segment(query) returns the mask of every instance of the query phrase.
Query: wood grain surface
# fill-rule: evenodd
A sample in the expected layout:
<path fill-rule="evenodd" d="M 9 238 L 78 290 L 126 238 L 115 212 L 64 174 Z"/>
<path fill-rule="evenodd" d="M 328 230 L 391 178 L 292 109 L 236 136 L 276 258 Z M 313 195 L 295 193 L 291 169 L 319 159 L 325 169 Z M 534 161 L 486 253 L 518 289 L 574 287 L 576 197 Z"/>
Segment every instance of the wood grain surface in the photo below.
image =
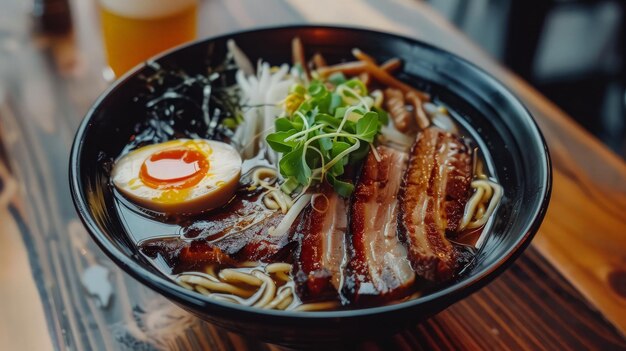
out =
<path fill-rule="evenodd" d="M 0 141 L 6 149 L 0 157 L 0 180 L 0 349 L 155 350 L 203 350 L 277 349 L 215 328 L 196 319 L 125 275 L 96 247 L 78 221 L 69 196 L 67 177 L 67 160 L 72 137 L 86 110 L 107 85 L 101 75 L 104 59 L 95 0 L 72 0 L 76 31 L 70 36 L 48 37 L 33 34 L 28 3 L 20 0 L 0 0 Z M 554 191 L 547 217 L 531 248 L 503 275 L 487 287 L 422 324 L 393 337 L 345 347 L 370 350 L 465 349 L 626 350 L 626 165 L 532 88 L 502 68 L 426 5 L 415 0 L 332 0 L 202 0 L 199 22 L 201 36 L 220 34 L 239 29 L 281 24 L 320 23 L 365 26 L 418 38 L 461 55 L 495 75 L 523 99 L 544 132 L 554 161 Z M 108 269 L 108 283 L 114 292 L 109 302 L 88 293 L 80 280 L 86 269 L 97 265 Z"/>

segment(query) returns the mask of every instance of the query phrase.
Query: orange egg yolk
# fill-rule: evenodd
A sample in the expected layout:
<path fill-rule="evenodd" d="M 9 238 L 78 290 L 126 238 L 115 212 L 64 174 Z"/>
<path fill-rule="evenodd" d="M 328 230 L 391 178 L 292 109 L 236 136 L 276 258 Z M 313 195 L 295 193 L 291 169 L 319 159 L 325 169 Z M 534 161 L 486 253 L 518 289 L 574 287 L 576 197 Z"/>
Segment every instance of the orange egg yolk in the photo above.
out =
<path fill-rule="evenodd" d="M 183 189 L 192 187 L 199 183 L 206 175 L 209 169 L 209 162 L 203 153 L 195 150 L 184 148 L 178 148 L 159 151 L 154 153 L 142 164 L 139 176 L 142 181 L 148 186 L 157 189 Z"/>

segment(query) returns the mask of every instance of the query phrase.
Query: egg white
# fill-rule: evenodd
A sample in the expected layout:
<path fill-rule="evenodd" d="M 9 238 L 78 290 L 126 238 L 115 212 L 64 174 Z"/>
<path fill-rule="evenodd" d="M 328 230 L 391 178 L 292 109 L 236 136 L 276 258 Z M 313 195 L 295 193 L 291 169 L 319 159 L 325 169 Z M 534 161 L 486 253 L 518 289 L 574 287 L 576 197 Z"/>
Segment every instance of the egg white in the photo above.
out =
<path fill-rule="evenodd" d="M 238 152 L 230 145 L 217 141 L 201 139 L 178 139 L 167 142 L 145 146 L 130 152 L 117 160 L 112 171 L 111 178 L 114 185 L 125 197 L 141 206 L 154 211 L 170 214 L 195 213 L 209 210 L 219 207 L 231 199 L 238 186 L 241 170 L 242 161 Z M 187 147 L 198 150 L 207 156 L 209 164 L 208 172 L 200 182 L 188 188 L 180 189 L 159 189 L 146 185 L 141 179 L 139 174 L 143 163 L 154 153 L 169 149 L 176 149 L 183 147 Z"/>

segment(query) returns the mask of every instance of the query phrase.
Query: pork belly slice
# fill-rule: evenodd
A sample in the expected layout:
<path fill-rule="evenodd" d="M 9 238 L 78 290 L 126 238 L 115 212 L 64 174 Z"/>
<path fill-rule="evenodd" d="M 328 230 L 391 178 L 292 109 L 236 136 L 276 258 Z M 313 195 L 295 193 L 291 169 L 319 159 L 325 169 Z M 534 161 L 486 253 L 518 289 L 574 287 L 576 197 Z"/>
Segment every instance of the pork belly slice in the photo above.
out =
<path fill-rule="evenodd" d="M 140 252 L 152 260 L 161 269 L 167 271 L 168 274 L 177 274 L 183 272 L 203 269 L 205 265 L 210 263 L 231 265 L 236 262 L 226 254 L 216 247 L 204 240 L 186 240 L 182 239 L 178 236 L 168 236 L 164 237 L 158 237 L 145 240 L 138 244 Z"/>
<path fill-rule="evenodd" d="M 273 213 L 260 221 L 242 230 L 232 233 L 213 242 L 204 237 L 188 239 L 178 236 L 165 236 L 145 240 L 138 244 L 141 252 L 154 261 L 164 270 L 171 270 L 167 273 L 174 274 L 187 271 L 202 270 L 208 264 L 232 265 L 239 261 L 257 261 L 272 262 L 282 256 L 289 241 L 289 235 L 273 236 L 269 235 L 269 228 L 277 225 L 284 216 L 278 212 Z M 167 267 L 162 267 L 164 263 Z"/>
<path fill-rule="evenodd" d="M 206 214 L 190 219 L 190 223 L 186 225 L 183 231 L 183 237 L 190 239 L 203 240 L 218 248 L 227 254 L 242 260 L 257 261 L 269 261 L 278 255 L 282 255 L 281 251 L 288 242 L 288 235 L 276 236 L 269 235 L 269 228 L 277 226 L 285 215 L 277 211 L 268 210 L 261 202 L 261 193 L 257 192 L 249 195 L 241 194 L 223 209 Z"/>
<path fill-rule="evenodd" d="M 299 298 L 304 301 L 336 296 L 340 285 L 341 277 L 341 266 L 344 255 L 344 240 L 347 224 L 347 213 L 346 200 L 337 195 L 327 183 L 320 187 L 319 194 L 314 196 L 312 205 L 308 206 L 296 230 L 294 237 L 297 244 L 294 254 L 294 264 L 293 273 Z"/>
<path fill-rule="evenodd" d="M 239 228 L 232 230 L 232 232 L 216 241 L 213 241 L 212 244 L 226 253 L 233 256 L 242 261 L 256 261 L 271 262 L 282 254 L 281 251 L 289 242 L 289 232 L 279 236 L 271 235 L 271 229 L 277 227 L 285 215 L 277 211 L 261 211 L 257 213 L 255 221 Z"/>
<path fill-rule="evenodd" d="M 400 188 L 402 176 L 408 157 L 406 153 L 385 147 L 379 146 L 377 150 L 381 159 L 379 163 L 371 151 L 366 160 L 359 180 L 356 186 L 350 209 L 350 221 L 348 238 L 347 263 L 345 273 L 345 282 L 342 288 L 342 297 L 350 302 L 365 304 L 383 302 L 401 297 L 411 291 L 415 279 L 415 275 L 407 258 L 407 251 L 400 241 L 397 234 L 398 192 Z"/>
<path fill-rule="evenodd" d="M 284 216 L 280 213 L 272 211 L 263 214 L 257 222 L 249 223 L 247 227 L 235 230 L 215 241 L 203 236 L 192 239 L 176 236 L 166 236 L 147 239 L 138 244 L 141 252 L 154 261 L 163 270 L 170 271 L 166 273 L 176 274 L 187 271 L 203 270 L 207 264 L 233 265 L 239 261 L 257 261 L 272 262 L 282 256 L 289 241 L 289 235 L 273 236 L 269 235 L 269 229 L 276 226 Z M 164 263 L 168 267 L 162 267 Z"/>
<path fill-rule="evenodd" d="M 472 177 L 472 154 L 470 149 L 459 137 L 436 128 L 428 128 L 420 133 L 410 153 L 408 165 L 400 192 L 400 210 L 398 216 L 399 233 L 408 250 L 408 257 L 417 275 L 429 281 L 442 282 L 451 279 L 459 268 L 461 258 L 454 245 L 446 238 L 446 231 L 453 232 L 457 230 L 466 203 L 470 194 L 469 188 Z"/>
<path fill-rule="evenodd" d="M 261 191 L 251 193 L 238 193 L 236 197 L 222 208 L 218 209 L 199 215 L 186 218 L 180 225 L 183 227 L 182 234 L 187 239 L 205 238 L 210 241 L 215 241 L 233 232 L 237 232 L 246 227 L 267 217 L 272 211 L 267 210 L 261 202 Z"/>

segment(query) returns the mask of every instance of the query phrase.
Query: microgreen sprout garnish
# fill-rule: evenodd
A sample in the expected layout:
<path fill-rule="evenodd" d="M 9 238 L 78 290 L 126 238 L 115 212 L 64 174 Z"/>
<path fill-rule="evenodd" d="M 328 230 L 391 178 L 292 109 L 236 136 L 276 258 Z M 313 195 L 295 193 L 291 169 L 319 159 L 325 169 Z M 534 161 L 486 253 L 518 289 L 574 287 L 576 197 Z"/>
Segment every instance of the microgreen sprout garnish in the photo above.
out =
<path fill-rule="evenodd" d="M 387 124 L 387 114 L 373 104 L 375 99 L 369 95 L 368 90 L 364 83 L 358 79 L 347 80 L 342 74 L 330 76 L 327 81 L 313 80 L 306 87 L 301 84 L 295 84 L 290 88 L 290 93 L 282 103 L 287 116 L 275 119 L 275 132 L 268 135 L 265 140 L 273 150 L 282 154 L 278 165 L 279 171 L 285 180 L 282 187 L 283 192 L 290 193 L 299 188 L 306 189 L 314 184 L 326 181 L 333 186 L 336 192 L 344 197 L 349 197 L 355 186 L 344 175 L 346 166 L 356 164 L 364 158 L 370 149 L 377 156 L 373 143 L 382 126 Z"/>

